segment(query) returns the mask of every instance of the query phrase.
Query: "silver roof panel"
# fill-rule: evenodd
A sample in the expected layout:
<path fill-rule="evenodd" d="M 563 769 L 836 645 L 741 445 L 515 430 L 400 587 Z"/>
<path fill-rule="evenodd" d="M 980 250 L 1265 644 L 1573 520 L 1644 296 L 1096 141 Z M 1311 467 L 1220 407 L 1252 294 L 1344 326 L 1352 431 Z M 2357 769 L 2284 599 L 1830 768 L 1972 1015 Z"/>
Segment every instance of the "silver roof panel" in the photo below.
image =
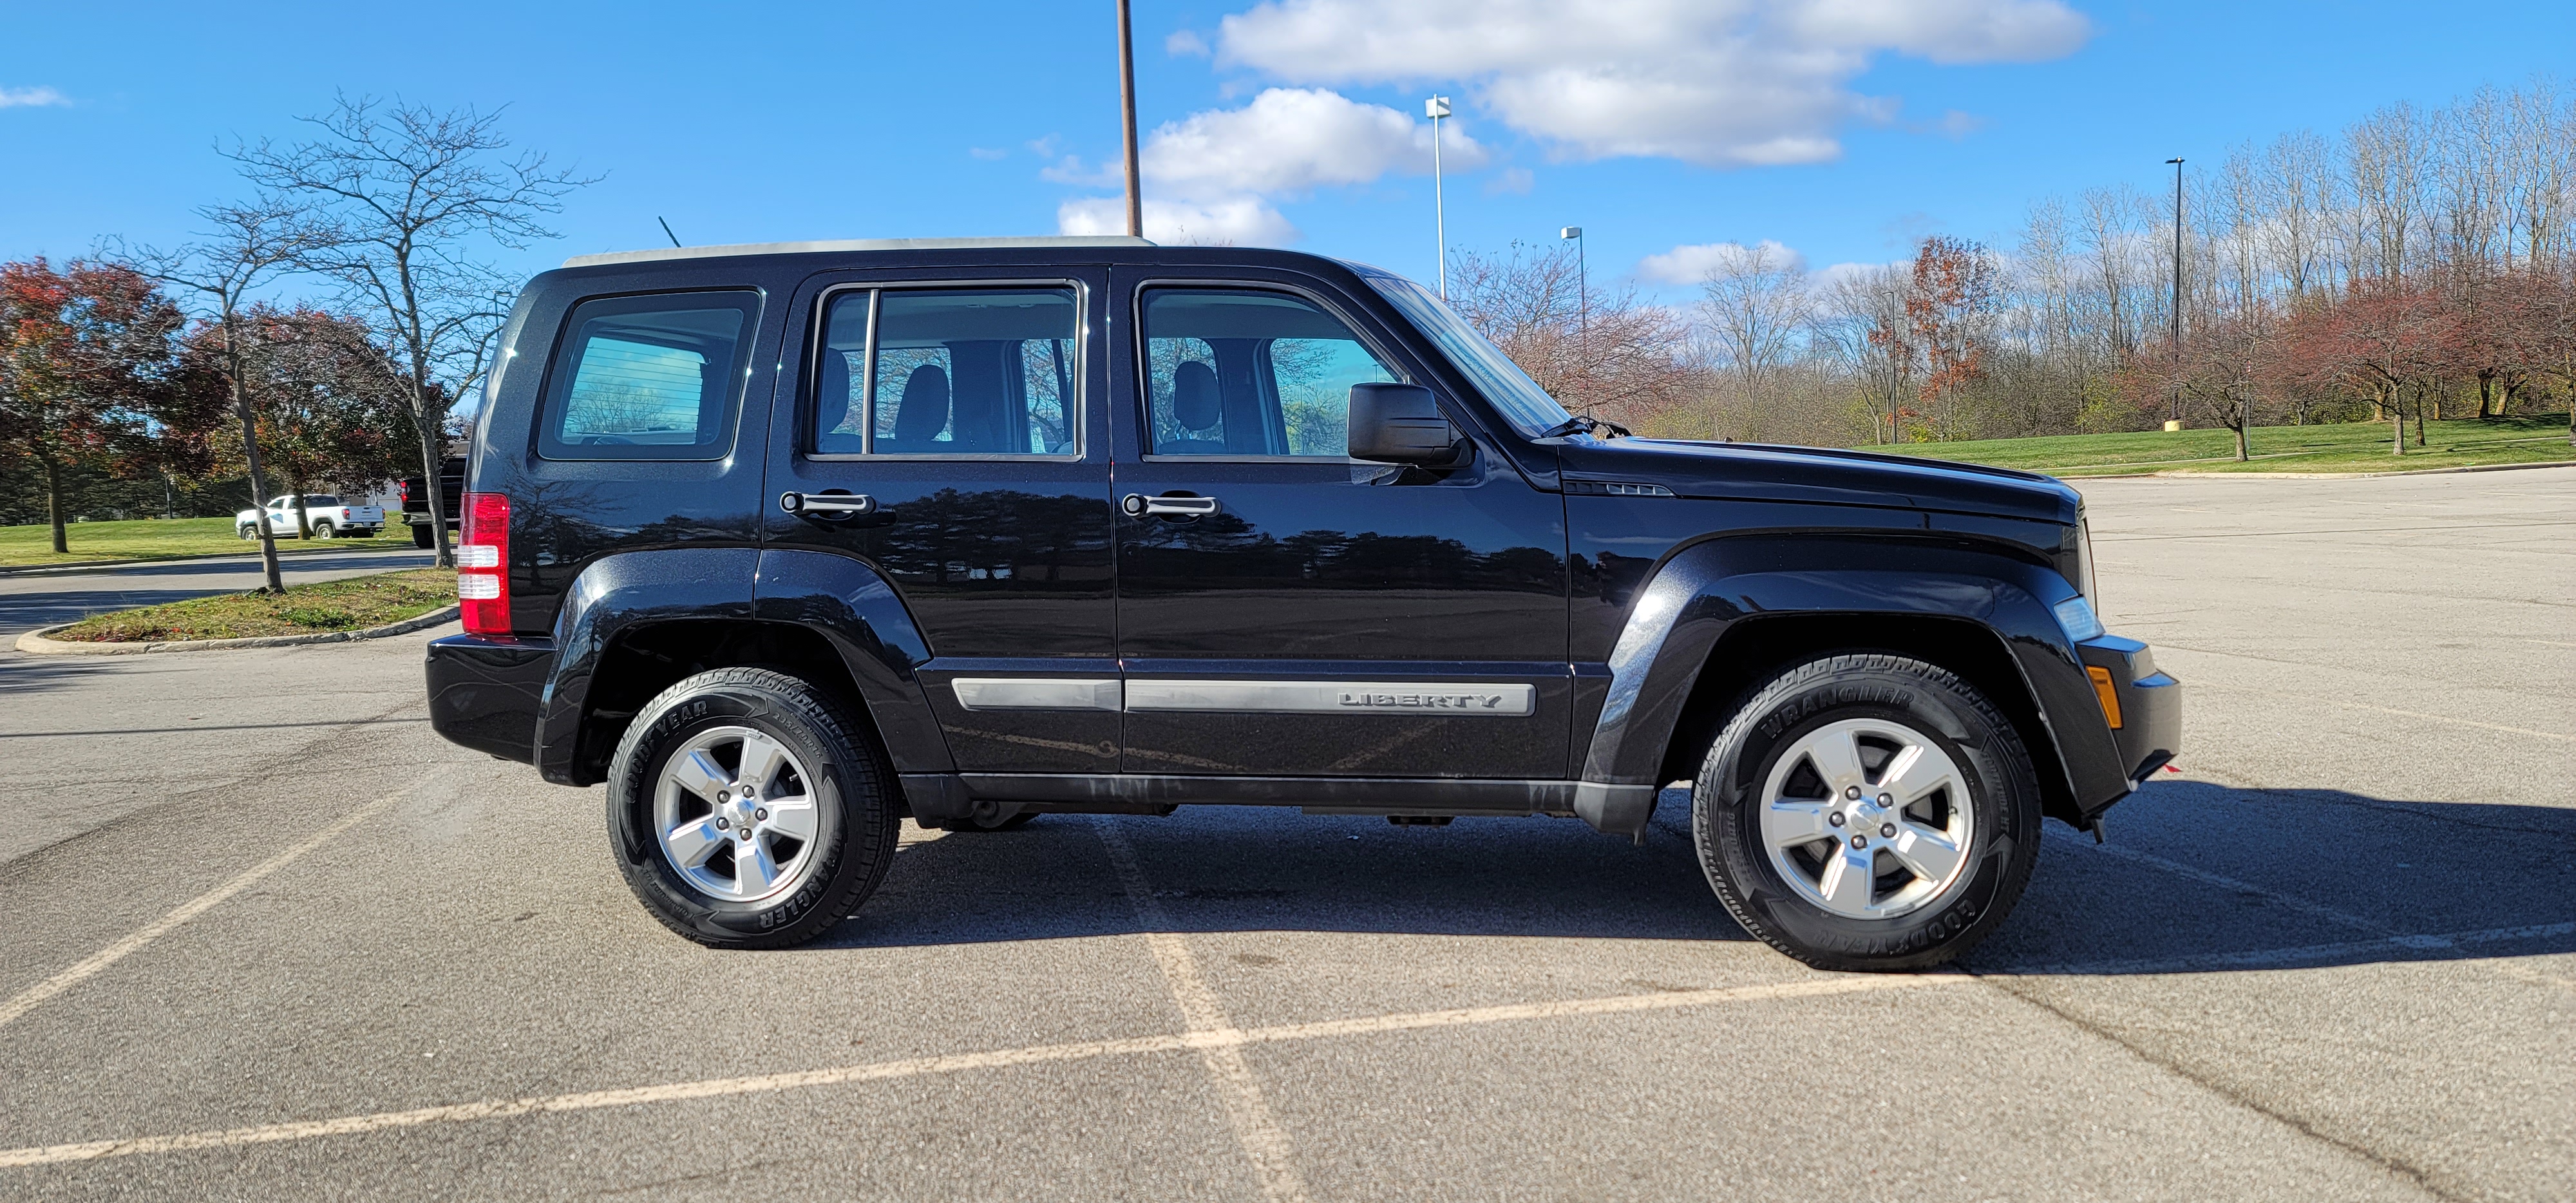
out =
<path fill-rule="evenodd" d="M 827 240 L 664 248 L 573 256 L 561 265 L 567 268 L 675 260 L 785 254 L 1021 248 L 1030 249 L 1111 248 L 1150 247 L 1156 245 L 1145 239 L 1127 236 L 1041 236 L 1033 237 L 993 237 Z"/>

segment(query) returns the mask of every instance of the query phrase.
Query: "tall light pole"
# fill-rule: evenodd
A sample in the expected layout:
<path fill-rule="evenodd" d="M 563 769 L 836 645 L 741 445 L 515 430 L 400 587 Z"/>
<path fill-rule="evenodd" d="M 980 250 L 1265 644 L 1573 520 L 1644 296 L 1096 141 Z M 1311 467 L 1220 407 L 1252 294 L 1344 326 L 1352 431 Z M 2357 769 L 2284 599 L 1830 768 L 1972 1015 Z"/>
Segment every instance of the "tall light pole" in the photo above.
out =
<path fill-rule="evenodd" d="M 1116 0 L 1119 41 L 1119 60 L 1128 236 L 1141 238 L 1143 234 L 1130 10 L 1130 0 Z"/>
<path fill-rule="evenodd" d="M 1560 240 L 1575 240 L 1578 256 L 1578 286 L 1579 330 L 1588 340 L 1588 267 L 1586 263 L 1582 228 L 1578 226 L 1566 226 L 1561 229 Z"/>
<path fill-rule="evenodd" d="M 1451 116 L 1450 99 L 1435 94 L 1426 101 L 1426 114 L 1431 122 L 1433 131 L 1435 170 L 1435 234 L 1438 244 L 1437 266 L 1439 277 L 1439 294 L 1445 302 L 1446 294 L 1445 201 L 1442 190 L 1440 121 Z"/>
<path fill-rule="evenodd" d="M 2182 309 L 2183 235 L 2183 158 L 2176 157 L 2165 161 L 2174 167 L 2174 264 L 2169 332 L 2169 345 L 2173 369 L 2180 371 L 2179 340 Z M 2181 421 L 2179 383 L 2174 386 L 2171 401 L 2171 418 L 2177 422 Z"/>

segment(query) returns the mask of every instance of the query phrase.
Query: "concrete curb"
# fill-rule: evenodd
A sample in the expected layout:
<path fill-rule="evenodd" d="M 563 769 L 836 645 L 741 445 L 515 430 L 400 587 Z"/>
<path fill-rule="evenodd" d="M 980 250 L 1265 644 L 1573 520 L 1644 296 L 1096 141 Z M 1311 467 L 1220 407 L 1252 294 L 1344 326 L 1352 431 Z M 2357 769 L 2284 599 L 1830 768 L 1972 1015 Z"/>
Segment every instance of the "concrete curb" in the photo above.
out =
<path fill-rule="evenodd" d="M 243 555 L 257 556 L 255 543 L 250 551 L 147 559 L 119 559 L 84 561 L 55 564 L 0 565 L 0 577 L 105 568 L 156 566 L 230 559 Z M 346 540 L 331 540 L 333 546 L 295 549 L 281 547 L 281 560 L 302 556 L 354 551 L 375 554 L 396 554 L 432 550 L 410 547 L 407 543 L 400 548 L 373 547 L 353 538 Z"/>
<path fill-rule="evenodd" d="M 450 606 L 409 620 L 363 630 L 282 636 L 152 642 L 95 642 L 54 640 L 46 636 L 76 623 L 58 624 L 25 633 L 16 640 L 15 648 L 19 653 L 41 655 L 113 655 L 277 647 L 360 641 L 416 632 L 457 620 L 461 608 Z"/>
<path fill-rule="evenodd" d="M 2101 474 L 2057 478 L 2069 482 L 2128 480 L 2306 480 L 2361 479 L 2576 467 L 2576 459 L 2510 464 L 2479 465 L 2380 472 L 2233 472 L 2202 470 L 2179 470 L 2144 473 Z"/>

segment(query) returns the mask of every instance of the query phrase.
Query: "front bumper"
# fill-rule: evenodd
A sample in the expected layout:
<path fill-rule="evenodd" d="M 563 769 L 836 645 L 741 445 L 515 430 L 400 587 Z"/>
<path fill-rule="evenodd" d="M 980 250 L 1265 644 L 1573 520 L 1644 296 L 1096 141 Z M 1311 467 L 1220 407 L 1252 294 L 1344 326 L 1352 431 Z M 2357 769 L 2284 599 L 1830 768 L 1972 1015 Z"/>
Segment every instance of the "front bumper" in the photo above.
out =
<path fill-rule="evenodd" d="M 2133 789 L 2179 753 L 2182 730 L 2181 683 L 2156 668 L 2149 647 L 2141 641 L 2107 634 L 2076 645 L 2088 671 L 2100 669 L 2108 676 L 2118 717 L 2111 730 L 2124 769 Z"/>
<path fill-rule="evenodd" d="M 536 740 L 546 685 L 552 674 L 556 650 L 550 638 L 499 639 L 460 634 L 428 643 L 425 670 L 431 722 L 438 734 L 455 743 L 507 759 L 533 764 L 536 760 Z"/>

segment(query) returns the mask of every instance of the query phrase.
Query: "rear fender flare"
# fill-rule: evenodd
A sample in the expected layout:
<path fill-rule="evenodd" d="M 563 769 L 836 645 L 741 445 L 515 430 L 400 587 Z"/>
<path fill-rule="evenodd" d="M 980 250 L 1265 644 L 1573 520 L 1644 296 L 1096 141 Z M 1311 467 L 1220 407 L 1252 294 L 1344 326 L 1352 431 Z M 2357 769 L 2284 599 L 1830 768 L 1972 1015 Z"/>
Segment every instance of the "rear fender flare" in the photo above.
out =
<path fill-rule="evenodd" d="M 798 625 L 819 634 L 836 649 L 856 686 L 897 772 L 902 773 L 955 772 L 955 764 L 915 671 L 933 656 L 929 644 L 892 583 L 877 568 L 854 558 L 815 551 L 771 549 L 759 553 L 753 614 L 760 621 Z"/>
<path fill-rule="evenodd" d="M 930 656 L 927 642 L 888 580 L 867 564 L 826 553 L 738 548 L 642 550 L 606 556 L 583 569 L 568 589 L 554 629 L 558 654 L 540 704 L 537 763 L 546 780 L 580 785 L 579 738 L 592 683 L 605 656 L 628 634 L 658 622 L 722 620 L 784 623 L 811 630 L 836 650 L 899 772 L 954 772 L 954 764 L 913 671 Z"/>
<path fill-rule="evenodd" d="M 589 689 L 606 655 L 623 636 L 642 624 L 681 619 L 751 619 L 752 582 L 759 552 L 751 547 L 650 549 L 607 555 L 584 567 L 567 588 L 553 630 L 557 654 L 541 698 L 536 753 L 538 767 L 546 780 L 560 784 L 585 784 L 578 767 L 579 735 L 588 710 Z"/>

